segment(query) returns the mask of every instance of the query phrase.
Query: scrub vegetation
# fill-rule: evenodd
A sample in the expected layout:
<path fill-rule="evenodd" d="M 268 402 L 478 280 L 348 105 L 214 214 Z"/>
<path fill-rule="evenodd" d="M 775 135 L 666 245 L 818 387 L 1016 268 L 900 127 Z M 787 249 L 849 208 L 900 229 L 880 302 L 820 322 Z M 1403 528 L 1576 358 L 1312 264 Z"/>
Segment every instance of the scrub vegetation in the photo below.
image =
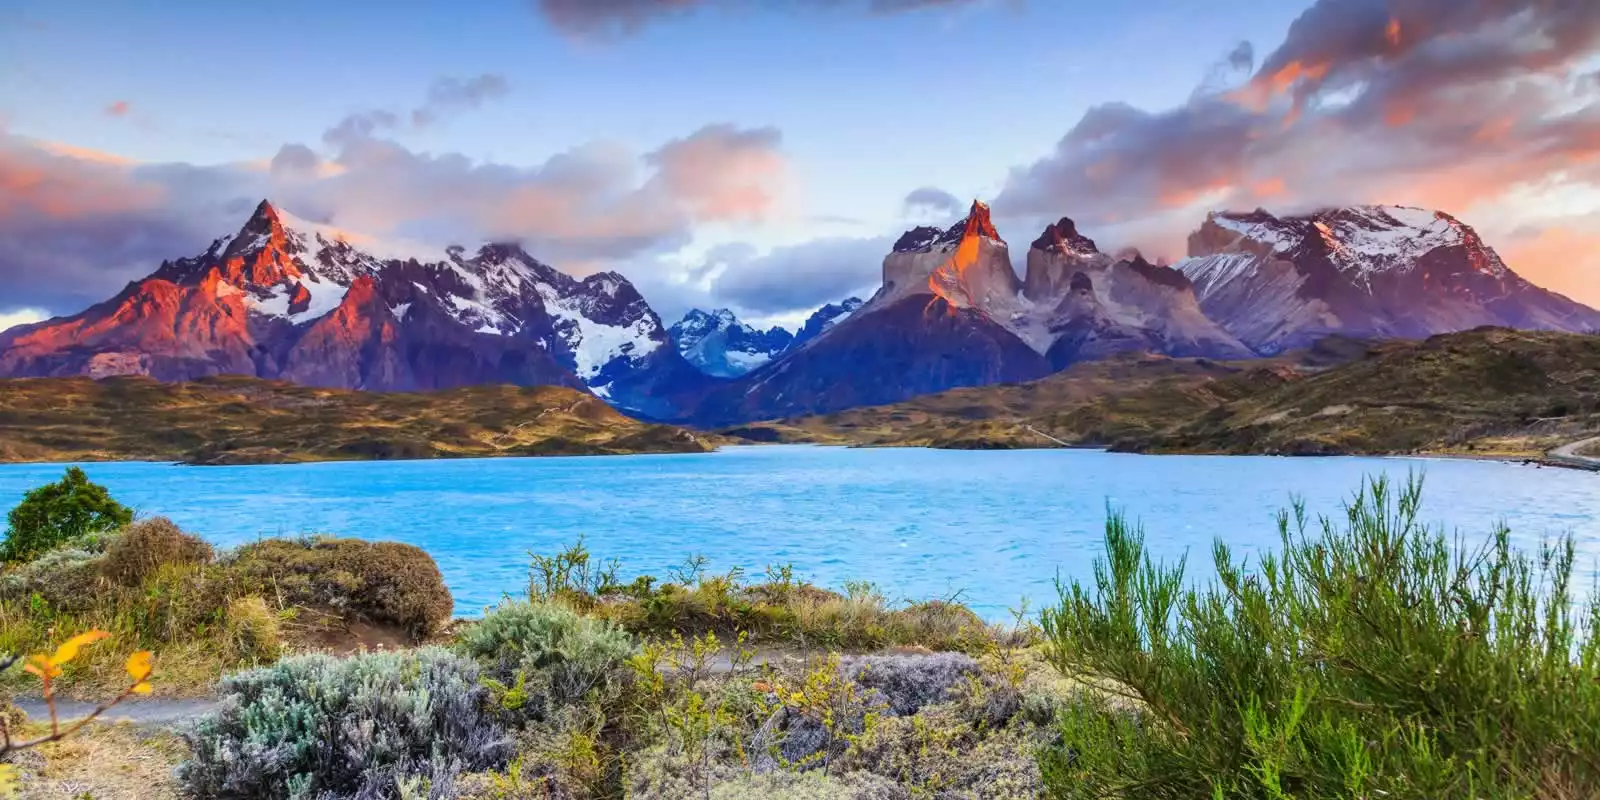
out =
<path fill-rule="evenodd" d="M 220 702 L 172 736 L 145 728 L 5 717 L 16 739 L 57 738 L 5 756 L 0 791 L 69 786 L 97 797 L 296 798 L 1120 798 L 1584 798 L 1600 793 L 1600 608 L 1579 592 L 1580 560 L 1569 538 L 1523 554 L 1504 529 L 1479 542 L 1452 538 L 1421 523 L 1419 485 L 1368 484 L 1338 517 L 1312 520 L 1298 504 L 1282 514 L 1280 550 L 1244 561 L 1219 542 L 1212 553 L 1218 578 L 1199 582 L 1145 554 L 1142 532 L 1113 513 L 1092 580 L 1062 584 L 1057 604 L 995 626 L 950 599 L 893 605 L 866 583 L 831 592 L 776 566 L 755 580 L 692 560 L 665 578 L 621 576 L 622 565 L 597 560 L 581 544 L 531 559 L 527 595 L 507 599 L 475 621 L 450 621 L 450 598 L 427 554 L 398 544 L 312 538 L 264 541 L 220 553 L 161 518 L 69 539 L 0 573 L 0 648 L 28 657 L 32 671 L 6 670 L 5 685 L 20 696 L 73 694 L 108 707 L 135 695 L 201 693 Z"/>

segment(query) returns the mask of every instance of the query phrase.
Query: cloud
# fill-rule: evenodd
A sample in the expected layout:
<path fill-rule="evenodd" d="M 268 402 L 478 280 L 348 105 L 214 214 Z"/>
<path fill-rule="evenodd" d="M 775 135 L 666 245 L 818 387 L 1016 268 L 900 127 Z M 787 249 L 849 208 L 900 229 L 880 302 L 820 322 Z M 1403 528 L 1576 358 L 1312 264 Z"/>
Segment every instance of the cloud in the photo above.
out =
<path fill-rule="evenodd" d="M 778 316 L 811 310 L 821 305 L 875 289 L 881 280 L 881 266 L 884 255 L 892 249 L 893 237 L 871 238 L 828 238 L 777 248 L 761 255 L 746 245 L 728 245 L 713 249 L 705 261 L 717 272 L 710 284 L 709 296 L 715 304 L 729 306 L 753 316 Z"/>
<path fill-rule="evenodd" d="M 58 313 L 73 312 L 108 297 L 128 281 L 150 273 L 163 259 L 197 252 L 214 237 L 236 229 L 251 207 L 244 198 L 261 189 L 247 171 L 231 167 L 198 168 L 181 165 L 138 165 L 105 154 L 0 134 L 0 284 L 6 287 L 0 313 L 31 306 Z"/>
<path fill-rule="evenodd" d="M 488 101 L 502 97 L 508 93 L 509 85 L 503 76 L 492 74 L 482 74 L 465 80 L 452 77 L 440 78 L 430 87 L 425 104 L 411 112 L 412 126 L 419 128 L 426 127 L 437 121 L 441 115 L 455 111 L 476 109 Z"/>
<path fill-rule="evenodd" d="M 781 5 L 760 0 L 724 0 L 720 3 L 709 0 L 531 0 L 534 9 L 559 31 L 567 35 L 587 38 L 633 35 L 654 21 L 686 14 L 703 7 L 718 5 L 733 7 L 788 7 L 788 3 Z M 932 8 L 965 6 L 980 3 L 985 0 L 795 0 L 794 6 L 838 7 L 866 13 L 887 14 L 908 12 Z"/>
<path fill-rule="evenodd" d="M 117 117 L 123 117 L 129 114 L 131 110 L 131 106 L 128 100 L 118 100 L 106 105 L 105 112 L 108 116 Z"/>
<path fill-rule="evenodd" d="M 1280 212 L 1354 202 L 1402 203 L 1437 208 L 1467 217 L 1528 184 L 1600 186 L 1600 84 L 1582 77 L 1600 53 L 1600 3 L 1560 0 L 1532 3 L 1497 0 L 1318 0 L 1294 22 L 1285 38 L 1244 81 L 1207 79 L 1183 106 L 1155 112 L 1115 103 L 1091 108 L 1046 157 L 1012 170 L 994 204 L 998 216 L 1042 220 L 1065 214 L 1167 253 L 1183 232 L 1162 220 L 1191 229 L 1207 208 L 1265 206 Z M 1478 216 L 1490 240 L 1525 221 Z M 1220 62 L 1230 72 L 1254 59 L 1254 51 L 1239 48 Z"/>
<path fill-rule="evenodd" d="M 0 334 L 12 327 L 40 321 L 49 317 L 42 309 L 24 308 L 9 311 L 0 311 Z"/>
<path fill-rule="evenodd" d="M 903 208 L 909 214 L 915 216 L 938 216 L 942 217 L 957 213 L 964 208 L 960 200 L 952 194 L 936 187 L 921 187 L 910 192 L 903 201 Z"/>
<path fill-rule="evenodd" d="M 1600 232 L 1600 215 L 1595 215 L 1583 229 L 1558 225 L 1526 233 L 1511 239 L 1499 249 L 1506 263 L 1520 274 L 1539 285 L 1565 288 L 1570 298 L 1600 309 Z"/>
<path fill-rule="evenodd" d="M 326 155 L 303 144 L 285 144 L 269 161 L 246 165 L 136 164 L 100 154 L 0 134 L 0 284 L 7 287 L 4 310 L 24 305 L 71 313 L 111 295 L 127 281 L 148 274 L 163 260 L 198 253 L 216 237 L 236 230 L 259 199 L 266 196 L 297 215 L 371 235 L 393 235 L 441 244 L 519 241 L 544 261 L 573 270 L 610 266 L 681 248 L 701 224 L 759 224 L 775 211 L 785 193 L 787 169 L 777 129 L 711 125 L 642 153 L 603 143 L 580 145 L 530 167 L 474 160 L 460 154 L 416 152 L 347 120 Z"/>
<path fill-rule="evenodd" d="M 370 109 L 350 114 L 324 132 L 323 141 L 327 146 L 342 147 L 382 133 L 399 130 L 405 123 L 414 131 L 432 126 L 453 113 L 479 108 L 486 102 L 505 96 L 509 91 L 509 84 L 503 76 L 486 73 L 469 78 L 442 77 L 434 81 L 427 91 L 424 102 L 408 112 L 398 112 L 382 109 Z"/>

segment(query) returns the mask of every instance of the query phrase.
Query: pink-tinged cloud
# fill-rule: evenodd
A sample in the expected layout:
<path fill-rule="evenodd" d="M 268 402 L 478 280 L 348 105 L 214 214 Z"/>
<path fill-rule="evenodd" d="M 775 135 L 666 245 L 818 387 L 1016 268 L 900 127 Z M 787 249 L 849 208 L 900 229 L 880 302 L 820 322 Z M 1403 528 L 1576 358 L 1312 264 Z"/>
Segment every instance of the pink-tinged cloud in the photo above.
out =
<path fill-rule="evenodd" d="M 1319 0 L 1292 25 L 1284 42 L 1270 52 L 1241 88 L 1211 87 L 1177 108 L 1151 112 L 1116 103 L 1092 108 L 1060 141 L 1052 154 L 1012 171 L 994 205 L 997 215 L 1038 222 L 1069 214 L 1108 241 L 1139 244 L 1148 252 L 1167 253 L 1208 209 L 1222 207 L 1301 211 L 1318 206 L 1368 202 L 1415 204 L 1476 219 L 1486 235 L 1505 234 L 1492 217 L 1472 214 L 1529 185 L 1600 186 L 1600 80 L 1582 79 L 1600 53 L 1600 3 L 1565 0 L 1510 2 L 1503 0 Z M 1573 273 L 1545 271 L 1554 280 L 1575 280 Z"/>
<path fill-rule="evenodd" d="M 1543 229 L 1525 237 L 1519 237 L 1500 249 L 1504 261 L 1520 274 L 1539 285 L 1557 287 L 1573 299 L 1600 309 L 1600 230 L 1556 226 Z"/>
<path fill-rule="evenodd" d="M 24 305 L 71 311 L 112 294 L 124 282 L 151 272 L 162 260 L 198 253 L 215 237 L 235 231 L 262 196 L 298 215 L 364 234 L 399 234 L 419 241 L 474 246 L 489 241 L 517 241 L 559 268 L 598 267 L 676 249 L 690 241 L 697 226 L 710 223 L 758 224 L 774 213 L 784 195 L 787 168 L 776 129 L 711 125 L 642 154 L 602 143 L 579 146 L 531 167 L 476 161 L 455 153 L 422 153 L 356 128 L 326 155 L 304 145 L 286 145 L 270 160 L 209 167 L 180 164 L 135 164 L 104 154 L 0 134 L 0 284 L 9 288 L 1 311 Z"/>
<path fill-rule="evenodd" d="M 108 116 L 117 117 L 123 117 L 129 115 L 131 108 L 129 101 L 123 100 L 119 100 L 113 102 L 106 106 L 105 112 Z"/>

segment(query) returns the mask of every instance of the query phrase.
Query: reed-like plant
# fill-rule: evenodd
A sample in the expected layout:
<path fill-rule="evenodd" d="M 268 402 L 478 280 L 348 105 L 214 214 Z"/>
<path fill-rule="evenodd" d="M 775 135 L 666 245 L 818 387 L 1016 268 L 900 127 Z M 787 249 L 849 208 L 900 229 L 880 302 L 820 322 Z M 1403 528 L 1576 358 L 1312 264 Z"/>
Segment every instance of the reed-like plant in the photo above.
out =
<path fill-rule="evenodd" d="M 1476 546 L 1419 523 L 1421 480 L 1398 487 L 1374 478 L 1347 504 L 1343 518 L 1310 520 L 1300 501 L 1278 518 L 1282 551 L 1247 564 L 1219 540 L 1213 548 L 1217 580 L 1192 588 L 1183 566 L 1152 560 L 1139 530 L 1114 513 L 1106 526 L 1104 558 L 1096 561 L 1093 582 L 1061 585 L 1059 606 L 1045 610 L 1042 620 L 1054 664 L 1066 674 L 1099 680 L 1060 715 L 1061 741 L 1040 756 L 1050 796 L 1068 798 L 1586 798 L 1600 796 L 1600 597 L 1579 605 L 1573 594 L 1575 554 L 1571 535 L 1545 544 L 1535 556 L 1516 550 L 1503 524 Z"/>

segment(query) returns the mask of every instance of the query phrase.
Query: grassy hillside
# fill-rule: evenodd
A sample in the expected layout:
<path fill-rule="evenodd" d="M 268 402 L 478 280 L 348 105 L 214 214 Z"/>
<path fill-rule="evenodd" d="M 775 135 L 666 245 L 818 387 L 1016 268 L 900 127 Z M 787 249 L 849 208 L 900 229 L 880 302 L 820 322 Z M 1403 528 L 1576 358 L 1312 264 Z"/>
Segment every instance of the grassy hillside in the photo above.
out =
<path fill-rule="evenodd" d="M 1486 329 L 1436 337 L 1420 342 L 1392 342 L 1378 346 L 1366 358 L 1232 401 L 1145 441 L 1146 448 L 1159 451 L 1254 452 L 1305 454 L 1364 452 L 1429 452 L 1498 455 L 1532 455 L 1600 431 L 1600 336 Z"/>
<path fill-rule="evenodd" d="M 1481 329 L 1414 342 L 1363 343 L 1333 338 L 1280 358 L 1241 362 L 1135 356 L 1082 365 L 1033 383 L 951 391 L 892 405 L 731 429 L 729 434 L 755 440 L 828 442 L 880 446 L 926 446 L 976 449 L 1053 446 L 1050 437 L 1068 444 L 1141 451 L 1305 454 L 1426 452 L 1534 457 L 1559 444 L 1600 433 L 1600 336 Z"/>
<path fill-rule="evenodd" d="M 316 389 L 250 378 L 228 377 L 170 385 L 143 378 L 118 378 L 96 381 L 84 378 L 0 380 L 0 462 L 133 459 L 172 460 L 208 464 L 491 456 L 568 455 L 655 452 L 704 452 L 716 438 L 670 426 L 646 424 L 620 414 L 597 398 L 565 388 L 486 386 L 431 393 L 378 393 Z"/>

